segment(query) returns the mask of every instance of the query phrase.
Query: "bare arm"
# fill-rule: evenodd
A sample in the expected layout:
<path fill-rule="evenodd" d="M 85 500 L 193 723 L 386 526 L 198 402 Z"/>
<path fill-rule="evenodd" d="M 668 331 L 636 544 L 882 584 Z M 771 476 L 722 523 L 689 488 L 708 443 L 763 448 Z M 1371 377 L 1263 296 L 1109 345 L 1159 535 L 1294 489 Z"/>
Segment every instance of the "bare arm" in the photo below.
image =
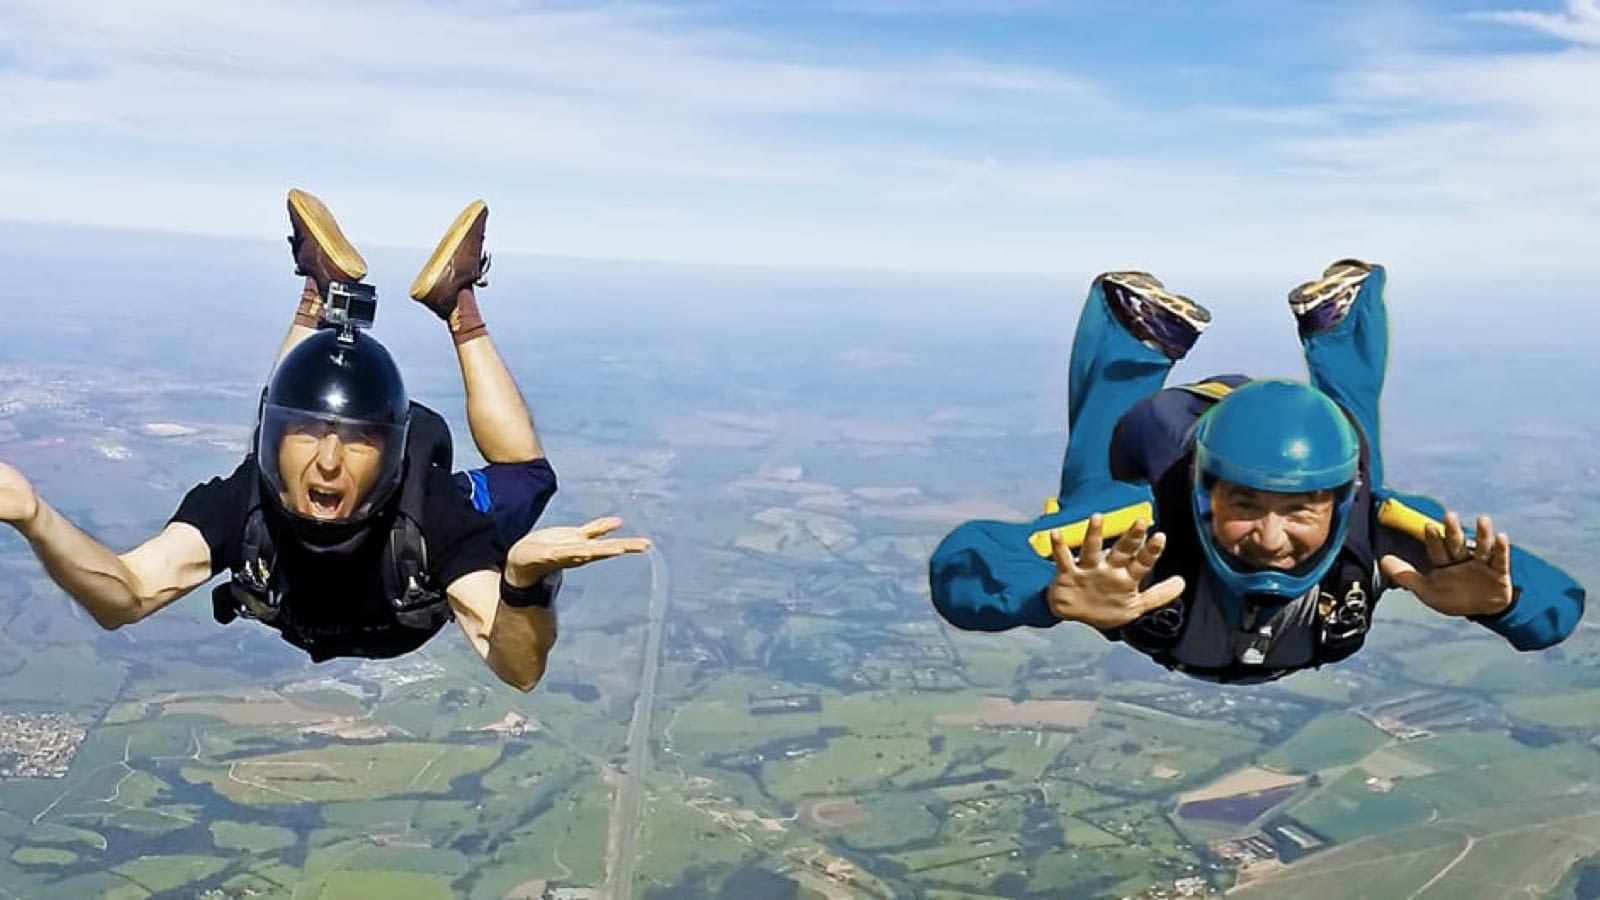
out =
<path fill-rule="evenodd" d="M 462 630 L 489 667 L 501 680 L 523 692 L 532 691 L 543 677 L 549 653 L 557 638 L 557 622 L 554 610 L 535 607 L 510 607 L 501 602 L 499 588 L 500 574 L 493 570 L 479 570 L 458 578 L 447 587 L 447 596 Z"/>
<path fill-rule="evenodd" d="M 547 657 L 558 636 L 554 609 L 507 605 L 500 599 L 500 574 L 487 568 L 461 576 L 447 587 L 447 594 L 463 630 L 490 668 L 504 681 L 524 692 L 531 691 L 544 675 Z M 601 538 L 624 524 L 619 517 L 602 517 L 579 526 L 555 527 L 531 531 L 512 546 L 508 554 L 504 579 L 514 589 L 530 588 L 551 574 L 603 559 L 649 550 L 648 538 Z"/>
<path fill-rule="evenodd" d="M 12 523 L 30 543 L 34 553 L 54 582 L 79 602 L 101 627 L 110 630 L 141 620 L 209 580 L 212 575 L 209 548 L 198 530 L 185 523 L 171 523 L 158 535 L 120 556 L 93 538 L 40 498 L 32 515 Z"/>

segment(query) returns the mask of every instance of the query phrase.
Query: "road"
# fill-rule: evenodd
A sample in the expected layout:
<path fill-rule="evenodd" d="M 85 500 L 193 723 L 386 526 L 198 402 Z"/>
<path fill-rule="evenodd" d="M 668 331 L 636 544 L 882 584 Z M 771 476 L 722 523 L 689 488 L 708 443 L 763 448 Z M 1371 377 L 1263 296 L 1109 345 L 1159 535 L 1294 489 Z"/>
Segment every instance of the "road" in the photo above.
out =
<path fill-rule="evenodd" d="M 605 895 L 612 900 L 631 900 L 637 858 L 635 848 L 643 807 L 645 784 L 650 758 L 651 723 L 669 593 L 670 579 L 665 557 L 659 549 L 653 547 L 648 554 L 651 564 L 651 587 L 646 638 L 636 703 L 627 738 L 625 768 L 620 774 L 610 816 L 606 872 L 608 888 Z"/>

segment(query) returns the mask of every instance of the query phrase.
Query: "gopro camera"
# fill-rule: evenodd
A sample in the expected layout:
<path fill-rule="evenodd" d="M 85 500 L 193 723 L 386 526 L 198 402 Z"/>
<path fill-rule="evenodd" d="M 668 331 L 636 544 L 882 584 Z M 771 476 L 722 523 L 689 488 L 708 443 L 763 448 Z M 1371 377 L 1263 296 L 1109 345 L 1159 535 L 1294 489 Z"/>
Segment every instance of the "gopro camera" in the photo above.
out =
<path fill-rule="evenodd" d="M 339 328 L 341 338 L 353 339 L 355 330 L 372 328 L 375 318 L 377 299 L 376 289 L 371 285 L 333 281 L 329 285 L 321 317 L 321 327 Z"/>

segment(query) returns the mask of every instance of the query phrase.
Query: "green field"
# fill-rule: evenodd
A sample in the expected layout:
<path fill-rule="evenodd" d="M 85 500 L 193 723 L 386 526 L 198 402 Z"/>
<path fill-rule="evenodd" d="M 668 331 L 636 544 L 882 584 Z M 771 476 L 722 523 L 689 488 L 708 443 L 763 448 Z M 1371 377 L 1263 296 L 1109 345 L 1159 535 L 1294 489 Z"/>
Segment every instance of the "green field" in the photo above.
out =
<path fill-rule="evenodd" d="M 905 868 L 912 877 L 919 881 L 932 877 L 944 883 L 970 882 L 975 887 L 984 885 L 1009 868 L 1007 864 L 1013 852 L 1019 849 L 1019 845 L 1010 835 L 993 833 L 984 835 L 974 835 L 958 842 L 946 841 L 935 847 L 894 854 L 890 858 Z"/>
<path fill-rule="evenodd" d="M 746 843 L 725 824 L 720 824 L 705 812 L 673 797 L 663 797 L 645 818 L 638 844 L 639 860 L 636 870 L 640 885 L 668 886 L 678 881 L 686 871 L 696 867 L 729 868 L 758 860 L 764 855 Z M 639 887 L 635 893 L 644 894 Z"/>
<path fill-rule="evenodd" d="M 405 898 L 409 900 L 452 900 L 454 896 L 448 877 L 420 873 L 387 871 L 335 871 L 310 879 L 296 886 L 294 896 L 298 898 L 313 898 L 317 900 L 368 900 L 379 897 Z"/>
<path fill-rule="evenodd" d="M 209 824 L 215 847 L 222 851 L 234 851 L 252 855 L 259 854 L 294 846 L 299 839 L 295 832 L 285 828 L 224 820 L 218 820 Z"/>
<path fill-rule="evenodd" d="M 1070 847 L 1044 854 L 1034 861 L 1024 882 L 1026 890 L 1050 897 L 1075 898 L 1136 896 L 1150 886 L 1164 880 L 1168 882 L 1187 873 L 1186 867 L 1194 863 L 1189 856 L 1171 856 L 1136 846 L 1098 848 L 1091 852 L 1084 852 Z M 1001 896 L 1016 896 L 1018 891 L 1013 888 L 1005 892 L 995 891 Z"/>
<path fill-rule="evenodd" d="M 1376 900 L 1416 896 L 1417 900 L 1500 900 L 1513 896 L 1544 896 L 1555 889 L 1574 862 L 1600 850 L 1600 812 L 1594 811 L 1595 795 L 1588 793 L 1533 802 L 1507 803 L 1470 815 L 1351 843 L 1320 852 L 1230 896 L 1253 900 L 1291 896 L 1308 900 L 1344 900 L 1349 897 Z"/>
<path fill-rule="evenodd" d="M 441 793 L 448 790 L 451 780 L 489 767 L 502 751 L 498 744 L 451 745 L 447 744 L 393 742 L 367 745 L 337 745 L 318 750 L 303 750 L 239 760 L 219 769 L 203 765 L 183 766 L 182 776 L 193 783 L 204 783 L 235 802 L 252 804 L 317 803 L 377 798 L 407 794 Z"/>
<path fill-rule="evenodd" d="M 115 867 L 112 871 L 153 894 L 177 890 L 185 885 L 211 878 L 224 870 L 229 864 L 227 859 L 215 857 L 194 855 L 175 856 L 147 856 Z"/>
<path fill-rule="evenodd" d="M 944 820 L 934 810 L 943 804 L 930 795 L 910 792 L 895 792 L 855 798 L 866 818 L 864 822 L 828 832 L 847 848 L 870 852 L 934 841 L 939 835 Z"/>
<path fill-rule="evenodd" d="M 1440 830 L 1428 834 L 1428 840 L 1408 846 L 1384 846 L 1365 842 L 1359 847 L 1326 851 L 1290 868 L 1263 881 L 1237 889 L 1229 895 L 1231 900 L 1280 900 L 1289 896 L 1301 900 L 1392 900 L 1410 896 L 1456 858 L 1467 842 L 1466 835 Z"/>
<path fill-rule="evenodd" d="M 1584 744 L 1559 745 L 1457 769 L 1446 769 L 1431 774 L 1397 780 L 1389 792 L 1376 791 L 1363 784 L 1366 775 L 1359 770 L 1351 771 L 1291 809 L 1289 813 L 1317 832 L 1337 841 L 1423 824 L 1429 821 L 1475 815 L 1546 796 L 1553 800 L 1569 792 L 1572 786 L 1600 782 L 1600 754 Z"/>
<path fill-rule="evenodd" d="M 1436 767 L 1473 767 L 1501 759 L 1528 753 L 1528 748 L 1514 740 L 1504 732 L 1455 731 L 1440 732 L 1429 739 L 1399 745 L 1395 751 Z"/>
<path fill-rule="evenodd" d="M 1257 744 L 1258 736 L 1241 726 L 1184 717 L 1123 703 L 1102 704 L 1089 726 L 1080 730 L 1062 751 L 1054 773 L 1071 772 L 1072 779 L 1094 789 L 1141 796 L 1163 796 L 1204 780 L 1245 757 Z"/>
<path fill-rule="evenodd" d="M 1404 651 L 1395 655 L 1405 663 L 1407 675 L 1420 683 L 1449 687 L 1481 686 L 1480 679 L 1494 682 L 1496 670 L 1503 669 L 1515 656 L 1515 652 L 1499 639 L 1493 636 L 1486 638 L 1440 642 Z"/>
<path fill-rule="evenodd" d="M 11 855 L 11 861 L 21 866 L 61 866 L 70 865 L 78 861 L 79 855 L 71 851 L 49 847 L 23 847 L 15 850 Z"/>
<path fill-rule="evenodd" d="M 1353 712 L 1336 712 L 1319 715 L 1287 740 L 1259 759 L 1259 764 L 1291 774 L 1308 774 L 1341 765 L 1355 763 L 1387 742 L 1389 737 Z"/>
<path fill-rule="evenodd" d="M 1579 691 L 1559 692 L 1542 692 L 1512 695 L 1501 698 L 1502 707 L 1511 715 L 1532 723 L 1562 728 L 1585 729 L 1600 729 L 1600 688 Z"/>
<path fill-rule="evenodd" d="M 1350 702 L 1356 690 L 1348 676 L 1341 672 L 1325 669 L 1298 672 L 1278 682 L 1277 687 L 1281 690 L 1295 696 L 1331 704 L 1344 705 Z"/>
<path fill-rule="evenodd" d="M 1316 832 L 1334 841 L 1346 841 L 1365 835 L 1391 831 L 1425 822 L 1435 813 L 1434 806 L 1401 783 L 1387 794 L 1369 790 L 1363 783 L 1367 775 L 1359 770 L 1352 770 L 1314 793 L 1306 800 L 1288 809 L 1288 813 Z"/>

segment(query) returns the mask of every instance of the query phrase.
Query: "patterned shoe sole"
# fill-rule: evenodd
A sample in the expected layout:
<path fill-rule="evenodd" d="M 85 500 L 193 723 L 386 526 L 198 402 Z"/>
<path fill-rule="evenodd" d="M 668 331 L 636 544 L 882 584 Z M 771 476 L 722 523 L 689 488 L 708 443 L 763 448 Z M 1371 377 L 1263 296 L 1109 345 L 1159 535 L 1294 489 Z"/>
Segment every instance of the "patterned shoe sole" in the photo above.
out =
<path fill-rule="evenodd" d="M 1119 289 L 1119 293 L 1124 300 L 1130 297 L 1141 310 L 1154 308 L 1181 319 L 1198 333 L 1203 331 L 1211 322 L 1211 315 L 1204 307 L 1185 296 L 1168 291 L 1160 281 L 1147 273 L 1137 272 L 1114 272 L 1101 275 L 1099 280 L 1107 286 Z"/>
<path fill-rule="evenodd" d="M 1297 317 L 1303 317 L 1327 303 L 1334 302 L 1339 310 L 1339 318 L 1352 304 L 1362 285 L 1371 273 L 1371 266 L 1354 260 L 1343 260 L 1330 265 L 1320 279 L 1303 284 L 1290 291 L 1288 301 L 1291 309 Z"/>
<path fill-rule="evenodd" d="M 410 287 L 410 297 L 421 302 L 430 295 L 452 260 L 461 243 L 470 232 L 480 217 L 488 214 L 485 201 L 475 200 L 463 210 L 452 224 Z"/>
<path fill-rule="evenodd" d="M 367 263 L 342 233 L 332 214 L 318 198 L 298 189 L 291 189 L 288 196 L 288 203 L 291 215 L 319 247 L 330 264 L 337 268 L 347 281 L 359 281 L 367 275 Z"/>

